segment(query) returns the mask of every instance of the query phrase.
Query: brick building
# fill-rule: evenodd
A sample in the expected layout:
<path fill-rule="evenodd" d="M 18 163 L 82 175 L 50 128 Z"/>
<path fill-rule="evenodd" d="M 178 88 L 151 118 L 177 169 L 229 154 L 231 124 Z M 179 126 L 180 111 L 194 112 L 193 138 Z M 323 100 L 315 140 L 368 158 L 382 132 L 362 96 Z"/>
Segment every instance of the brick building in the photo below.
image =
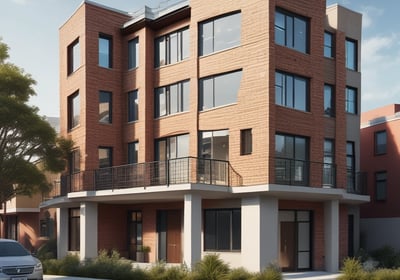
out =
<path fill-rule="evenodd" d="M 391 104 L 386 106 L 362 113 L 361 118 L 361 166 L 368 175 L 368 192 L 371 196 L 371 201 L 361 207 L 361 219 L 360 223 L 362 240 L 363 247 L 368 250 L 374 250 L 386 246 L 390 246 L 398 250 L 400 249 L 400 243 L 398 238 L 400 230 L 400 207 L 398 200 L 400 193 L 398 187 L 398 183 L 400 179 L 398 168 L 400 161 L 399 151 L 400 139 L 400 104 Z"/>
<path fill-rule="evenodd" d="M 61 134 L 72 138 L 75 143 L 67 173 L 61 177 L 61 194 L 41 206 L 58 208 L 58 253 L 60 258 L 70 251 L 77 251 L 82 259 L 94 257 L 100 249 L 116 249 L 124 256 L 141 263 L 143 247 L 150 247 L 149 261 L 194 264 L 205 254 L 216 252 L 233 267 L 244 267 L 252 271 L 259 271 L 272 262 L 278 262 L 285 271 L 318 270 L 337 271 L 340 260 L 358 250 L 359 204 L 368 201 L 359 180 L 360 66 L 361 15 L 337 5 L 326 8 L 325 1 L 242 0 L 230 1 L 191 0 L 175 2 L 170 6 L 160 9 L 145 8 L 132 15 L 86 0 L 60 29 L 60 78 Z"/>

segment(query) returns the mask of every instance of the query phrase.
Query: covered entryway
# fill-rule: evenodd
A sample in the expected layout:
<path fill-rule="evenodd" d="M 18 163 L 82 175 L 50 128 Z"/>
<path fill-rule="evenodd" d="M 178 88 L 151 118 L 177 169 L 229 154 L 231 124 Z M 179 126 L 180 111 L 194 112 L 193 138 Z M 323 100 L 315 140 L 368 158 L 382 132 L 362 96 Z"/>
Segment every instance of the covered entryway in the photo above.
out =
<path fill-rule="evenodd" d="M 164 261 L 168 263 L 182 263 L 182 248 L 181 239 L 182 225 L 181 221 L 182 219 L 181 214 L 182 216 L 181 210 L 159 210 L 157 213 L 157 222 L 158 244 L 158 261 Z"/>

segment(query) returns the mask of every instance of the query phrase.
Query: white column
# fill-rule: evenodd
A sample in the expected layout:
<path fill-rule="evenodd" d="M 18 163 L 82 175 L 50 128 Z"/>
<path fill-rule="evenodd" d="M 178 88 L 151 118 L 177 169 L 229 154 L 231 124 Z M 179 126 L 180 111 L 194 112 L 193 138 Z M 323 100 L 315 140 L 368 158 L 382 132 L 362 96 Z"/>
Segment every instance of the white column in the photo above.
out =
<path fill-rule="evenodd" d="M 68 225 L 69 225 L 68 220 L 68 208 L 57 208 L 57 258 L 60 259 L 66 256 L 68 251 L 68 234 L 69 230 Z"/>
<path fill-rule="evenodd" d="M 339 204 L 338 200 L 334 200 L 325 202 L 324 207 L 324 222 L 325 244 L 325 270 L 329 272 L 337 272 L 339 269 Z"/>
<path fill-rule="evenodd" d="M 97 257 L 98 253 L 98 207 L 97 203 L 89 202 L 82 202 L 80 208 L 80 259 L 83 260 L 92 258 Z"/>
<path fill-rule="evenodd" d="M 201 260 L 201 233 L 202 207 L 201 205 L 202 201 L 200 195 L 196 194 L 185 194 L 184 199 L 184 229 L 183 260 L 186 265 L 190 268 L 196 263 Z"/>
<path fill-rule="evenodd" d="M 242 232 L 241 243 L 242 265 L 244 267 L 250 271 L 257 272 L 263 270 L 268 264 L 277 262 L 279 254 L 278 251 L 278 199 L 269 197 L 258 197 L 242 198 L 241 212 Z"/>

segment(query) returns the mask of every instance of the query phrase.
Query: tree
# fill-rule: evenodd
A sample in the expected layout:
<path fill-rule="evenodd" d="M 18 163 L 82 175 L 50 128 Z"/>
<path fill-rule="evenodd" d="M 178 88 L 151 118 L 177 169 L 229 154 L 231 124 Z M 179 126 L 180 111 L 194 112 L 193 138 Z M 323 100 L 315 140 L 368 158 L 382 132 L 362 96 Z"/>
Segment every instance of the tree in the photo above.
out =
<path fill-rule="evenodd" d="M 29 74 L 24 73 L 24 70 L 8 62 L 8 46 L 2 42 L 0 37 L 0 205 L 5 203 L 16 195 L 20 194 L 29 195 L 39 191 L 48 191 L 50 188 L 43 171 L 60 172 L 65 169 L 67 155 L 72 146 L 72 141 L 64 138 L 58 138 L 56 132 L 46 120 L 38 114 L 38 108 L 28 104 L 29 98 L 35 94 L 33 87 L 36 83 Z M 39 168 L 38 161 L 43 168 Z"/>

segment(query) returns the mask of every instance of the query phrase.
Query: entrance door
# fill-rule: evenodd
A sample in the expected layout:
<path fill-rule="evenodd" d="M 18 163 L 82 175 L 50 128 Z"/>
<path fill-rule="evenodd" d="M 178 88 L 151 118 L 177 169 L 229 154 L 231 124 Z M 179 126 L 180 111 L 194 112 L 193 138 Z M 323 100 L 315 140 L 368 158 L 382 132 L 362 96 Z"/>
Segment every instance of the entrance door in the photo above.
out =
<path fill-rule="evenodd" d="M 280 266 L 284 271 L 293 271 L 295 267 L 295 222 L 288 222 L 282 221 L 280 224 Z"/>
<path fill-rule="evenodd" d="M 181 210 L 159 210 L 158 213 L 157 229 L 158 237 L 158 259 L 164 261 L 168 263 L 182 263 L 181 248 Z"/>

